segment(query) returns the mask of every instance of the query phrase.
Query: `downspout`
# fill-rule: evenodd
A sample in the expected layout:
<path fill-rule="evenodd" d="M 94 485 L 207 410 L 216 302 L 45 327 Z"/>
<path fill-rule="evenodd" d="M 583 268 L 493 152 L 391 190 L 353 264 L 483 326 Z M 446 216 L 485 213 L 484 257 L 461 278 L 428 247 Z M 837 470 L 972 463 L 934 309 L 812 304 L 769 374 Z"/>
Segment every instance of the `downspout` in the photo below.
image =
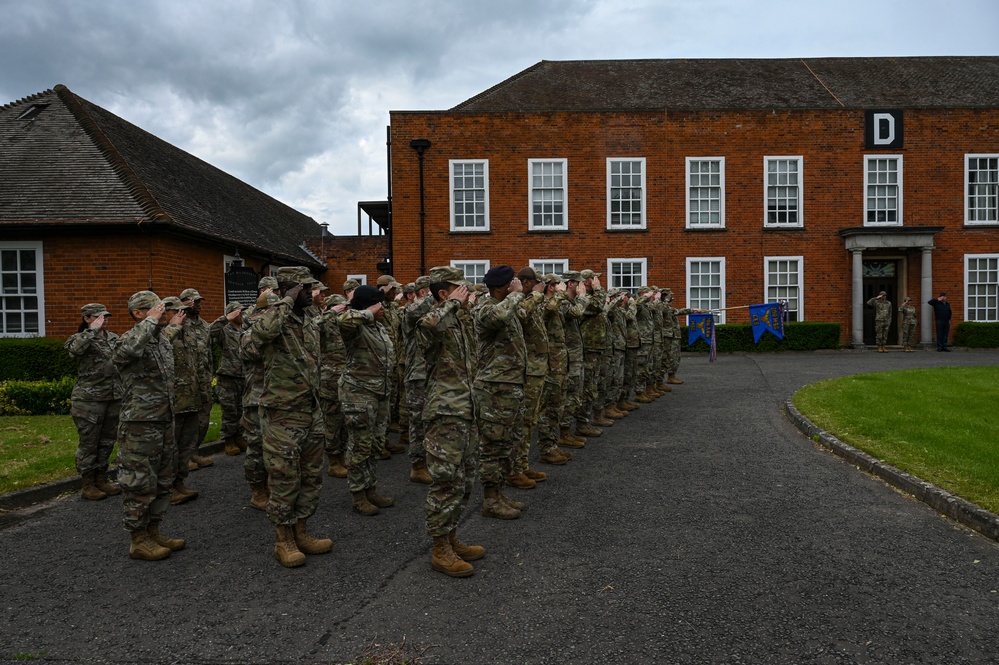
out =
<path fill-rule="evenodd" d="M 410 147 L 417 151 L 419 163 L 419 182 L 420 204 L 420 275 L 426 274 L 425 263 L 425 199 L 424 176 L 424 151 L 431 146 L 431 142 L 426 139 L 415 139 L 410 142 Z"/>

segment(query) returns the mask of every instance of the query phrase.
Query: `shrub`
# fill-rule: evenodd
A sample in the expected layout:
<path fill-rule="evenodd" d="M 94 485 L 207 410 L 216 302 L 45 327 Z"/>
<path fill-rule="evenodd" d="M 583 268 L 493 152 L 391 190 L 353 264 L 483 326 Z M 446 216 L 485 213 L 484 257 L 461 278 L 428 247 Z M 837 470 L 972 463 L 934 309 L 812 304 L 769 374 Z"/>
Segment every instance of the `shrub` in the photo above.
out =
<path fill-rule="evenodd" d="M 958 346 L 976 348 L 999 348 L 999 323 L 967 322 L 962 322 L 957 325 L 953 345 Z"/>
<path fill-rule="evenodd" d="M 23 381 L 56 380 L 65 377 L 75 377 L 77 373 L 76 364 L 64 347 L 65 339 L 59 338 L 39 337 L 37 338 L 0 338 L 0 381 L 12 380 Z"/>
<path fill-rule="evenodd" d="M 840 345 L 840 325 L 835 323 L 807 322 L 787 323 L 783 341 L 768 333 L 764 334 L 760 339 L 758 344 L 753 341 L 752 325 L 748 324 L 725 324 L 715 326 L 717 352 L 767 352 L 797 350 L 837 349 Z M 681 330 L 681 349 L 687 351 L 707 351 L 709 347 L 703 339 L 697 340 L 691 348 L 687 343 L 688 334 L 686 325 Z"/>
<path fill-rule="evenodd" d="M 66 415 L 70 413 L 71 395 L 75 381 L 75 377 L 64 377 L 54 381 L 0 381 L 0 415 Z"/>

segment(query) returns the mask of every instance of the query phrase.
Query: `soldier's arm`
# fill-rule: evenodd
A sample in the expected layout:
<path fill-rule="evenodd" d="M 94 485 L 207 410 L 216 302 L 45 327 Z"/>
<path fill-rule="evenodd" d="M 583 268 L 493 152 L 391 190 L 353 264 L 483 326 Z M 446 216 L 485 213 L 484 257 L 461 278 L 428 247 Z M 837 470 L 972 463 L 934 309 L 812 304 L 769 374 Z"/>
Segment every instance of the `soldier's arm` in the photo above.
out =
<path fill-rule="evenodd" d="M 693 313 L 693 309 L 689 308 L 684 308 L 680 309 L 673 309 L 674 316 L 680 316 L 687 315 Z"/>
<path fill-rule="evenodd" d="M 83 356 L 91 344 L 97 332 L 88 327 L 87 329 L 75 334 L 68 339 L 64 345 L 66 349 L 72 357 L 77 358 Z"/>
<path fill-rule="evenodd" d="M 448 324 L 447 318 L 449 314 L 456 312 L 461 307 L 461 303 L 456 300 L 448 300 L 439 307 L 435 307 L 418 320 L 418 328 L 421 332 L 418 339 L 422 346 L 425 339 L 429 338 L 432 342 L 432 336 L 425 333 L 442 333 L 447 328 Z"/>
<path fill-rule="evenodd" d="M 209 326 L 209 336 L 212 344 L 222 344 L 222 337 L 225 330 L 229 323 L 227 318 L 224 314 L 212 322 Z"/>
<path fill-rule="evenodd" d="M 351 338 L 357 334 L 361 326 L 370 324 L 375 321 L 374 314 L 367 309 L 361 310 L 348 309 L 338 315 L 337 321 L 341 334 L 345 339 Z"/>
<path fill-rule="evenodd" d="M 517 316 L 516 310 L 519 303 L 524 298 L 523 293 L 518 292 L 508 295 L 503 301 L 487 307 L 480 307 L 476 312 L 476 325 L 486 330 L 497 330 L 505 326 L 510 317 Z"/>
<path fill-rule="evenodd" d="M 286 297 L 267 308 L 258 320 L 254 322 L 249 331 L 253 343 L 261 347 L 273 342 L 280 334 L 284 323 L 294 303 L 291 299 Z"/>
<path fill-rule="evenodd" d="M 115 367 L 119 371 L 133 361 L 141 357 L 147 345 L 153 337 L 157 327 L 157 320 L 148 317 L 137 323 L 130 333 L 118 339 L 111 359 Z"/>
<path fill-rule="evenodd" d="M 515 309 L 516 315 L 522 320 L 528 319 L 537 306 L 544 301 L 544 297 L 542 293 L 537 291 L 532 291 L 530 294 L 523 297 Z M 509 295 L 504 302 L 510 298 Z"/>
<path fill-rule="evenodd" d="M 433 296 L 429 294 L 409 305 L 403 310 L 406 321 L 412 326 L 418 325 L 419 321 L 434 308 L 435 300 Z"/>

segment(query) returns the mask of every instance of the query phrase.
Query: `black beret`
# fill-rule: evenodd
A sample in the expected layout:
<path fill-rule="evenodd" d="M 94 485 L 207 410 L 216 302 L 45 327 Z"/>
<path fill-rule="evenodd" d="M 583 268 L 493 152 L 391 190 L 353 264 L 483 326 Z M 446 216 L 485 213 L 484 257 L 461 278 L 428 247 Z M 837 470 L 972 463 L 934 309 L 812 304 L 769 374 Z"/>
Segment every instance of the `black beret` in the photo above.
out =
<path fill-rule="evenodd" d="M 485 274 L 483 281 L 487 287 L 501 287 L 511 282 L 514 277 L 514 271 L 511 266 L 505 265 L 492 268 Z"/>
<path fill-rule="evenodd" d="M 367 308 L 384 300 L 384 293 L 379 289 L 373 286 L 367 285 L 361 285 L 353 292 L 350 304 L 351 308 L 357 310 L 362 310 Z"/>

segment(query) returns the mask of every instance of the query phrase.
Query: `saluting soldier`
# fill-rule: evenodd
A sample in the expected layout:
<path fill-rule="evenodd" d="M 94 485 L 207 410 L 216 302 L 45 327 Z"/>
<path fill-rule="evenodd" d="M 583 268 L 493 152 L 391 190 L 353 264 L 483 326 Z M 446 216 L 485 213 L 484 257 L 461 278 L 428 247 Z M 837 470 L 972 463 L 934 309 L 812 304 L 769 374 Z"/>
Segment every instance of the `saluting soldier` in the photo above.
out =
<path fill-rule="evenodd" d="M 420 276 L 411 286 L 407 284 L 404 290 L 404 304 L 401 317 L 401 336 L 404 347 L 405 393 L 409 424 L 408 433 L 410 466 L 410 481 L 429 485 L 432 481 L 427 469 L 424 446 L 425 428 L 423 417 L 426 390 L 427 372 L 426 362 L 418 337 L 417 326 L 421 318 L 433 308 L 435 299 L 431 292 L 430 276 Z"/>
<path fill-rule="evenodd" d="M 566 286 L 559 276 L 552 274 L 545 274 L 542 279 L 545 286 L 544 294 L 546 299 L 543 306 L 543 318 L 548 337 L 548 371 L 544 378 L 544 383 L 538 420 L 538 439 L 539 461 L 546 464 L 561 465 L 572 459 L 572 453 L 558 449 L 560 438 L 560 424 L 565 405 L 565 386 L 567 381 L 568 363 L 568 353 L 563 310 L 568 301 L 565 295 Z M 573 440 L 569 447 L 578 447 Z"/>
<path fill-rule="evenodd" d="M 565 293 L 566 299 L 561 307 L 564 318 L 564 328 L 568 357 L 568 364 L 565 394 L 565 406 L 560 425 L 560 446 L 572 448 L 584 447 L 587 436 L 599 437 L 603 430 L 590 425 L 590 408 L 584 404 L 585 387 L 584 382 L 584 350 L 580 324 L 589 302 L 580 271 L 571 271 L 564 274 L 566 289 Z"/>
<path fill-rule="evenodd" d="M 222 414 L 220 432 L 226 454 L 232 456 L 238 455 L 246 450 L 246 441 L 241 428 L 242 412 L 242 396 L 245 388 L 242 362 L 239 348 L 243 330 L 242 314 L 244 307 L 240 302 L 235 301 L 228 304 L 223 315 L 214 321 L 209 327 L 211 343 L 220 347 L 220 363 L 216 373 L 216 391 Z"/>
<path fill-rule="evenodd" d="M 681 359 L 681 329 L 679 317 L 692 313 L 704 313 L 709 310 L 694 308 L 676 308 L 672 306 L 674 297 L 669 287 L 662 290 L 664 297 L 664 316 L 667 344 L 665 345 L 666 361 L 667 384 L 682 384 L 683 380 L 679 379 L 676 375 Z"/>
<path fill-rule="evenodd" d="M 917 321 L 917 312 L 915 308 L 911 303 L 911 297 L 906 297 L 899 309 L 899 313 L 901 313 L 903 318 L 902 325 L 902 342 L 905 353 L 914 351 L 911 347 L 914 341 L 914 333 Z"/>
<path fill-rule="evenodd" d="M 214 363 L 209 327 L 200 315 L 204 299 L 195 288 L 186 288 L 179 296 L 182 304 L 189 308 L 186 313 L 187 324 L 193 334 L 196 343 L 198 387 L 201 394 L 201 402 L 198 414 L 198 447 L 205 440 L 210 423 L 210 415 L 213 402 L 212 378 Z M 213 466 L 214 461 L 211 457 L 198 454 L 196 449 L 191 459 L 199 467 Z"/>
<path fill-rule="evenodd" d="M 174 392 L 175 398 L 174 421 L 174 431 L 177 447 L 177 470 L 171 504 L 178 505 L 197 498 L 200 493 L 185 486 L 185 482 L 191 470 L 199 468 L 193 457 L 199 444 L 199 413 L 201 405 L 202 393 L 199 389 L 199 375 L 197 342 L 186 317 L 189 309 L 179 298 L 170 296 L 162 300 L 167 310 L 177 312 L 165 330 L 171 342 L 174 359 Z"/>
<path fill-rule="evenodd" d="M 326 308 L 319 320 L 321 345 L 320 398 L 321 406 L 324 416 L 325 438 L 325 449 L 328 460 L 328 474 L 333 477 L 346 478 L 348 474 L 345 457 L 347 435 L 344 426 L 344 419 L 339 396 L 339 381 L 347 362 L 347 351 L 340 333 L 337 318 L 349 306 L 345 298 L 338 294 L 332 294 L 325 299 Z"/>
<path fill-rule="evenodd" d="M 591 296 L 585 309 L 580 325 L 584 349 L 584 386 L 583 407 L 590 418 L 590 425 L 597 427 L 611 427 L 614 423 L 603 416 L 606 390 L 602 359 L 607 345 L 607 332 L 606 293 L 602 288 L 599 278 L 601 274 L 588 269 L 581 272 L 584 288 Z M 587 436 L 599 436 L 594 433 Z"/>
<path fill-rule="evenodd" d="M 868 300 L 866 304 L 875 309 L 875 331 L 876 335 L 877 351 L 884 353 L 888 352 L 886 348 L 888 332 L 890 326 L 893 308 L 891 303 L 887 298 L 887 293 L 883 290 L 876 296 Z"/>

